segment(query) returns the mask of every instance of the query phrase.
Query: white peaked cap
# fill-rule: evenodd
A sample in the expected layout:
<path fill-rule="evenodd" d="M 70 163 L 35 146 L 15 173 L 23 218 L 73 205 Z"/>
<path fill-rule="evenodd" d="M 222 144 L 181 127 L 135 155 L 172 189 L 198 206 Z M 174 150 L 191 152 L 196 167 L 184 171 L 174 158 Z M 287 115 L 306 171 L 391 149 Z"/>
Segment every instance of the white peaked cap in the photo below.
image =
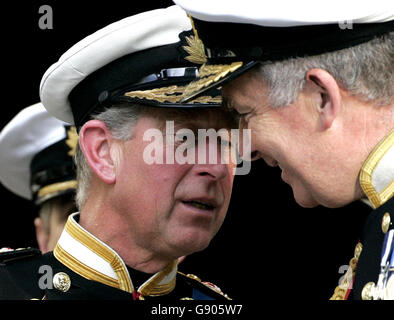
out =
<path fill-rule="evenodd" d="M 174 0 L 174 2 L 183 8 L 193 17 L 205 21 L 253 24 L 263 26 L 282 27 L 306 25 L 331 24 L 346 21 L 351 21 L 354 23 L 365 23 L 384 22 L 393 20 L 394 14 L 394 1 L 390 0 L 378 0 L 374 1 L 356 0 L 342 0 L 320 1 L 300 0 L 296 1 L 290 0 L 263 1 L 263 0 L 192 0 Z"/>
<path fill-rule="evenodd" d="M 192 17 L 198 34 L 205 46 L 209 68 L 200 68 L 198 78 L 189 84 L 183 94 L 182 102 L 186 102 L 197 97 L 205 92 L 234 79 L 259 63 L 264 63 L 268 61 L 282 61 L 288 59 L 317 55 L 344 49 L 364 43 L 373 39 L 387 35 L 394 30 L 394 0 L 361 1 L 357 0 L 334 0 L 330 1 L 284 0 L 269 1 L 257 0 L 246 0 L 242 1 L 234 0 L 173 0 L 180 6 Z"/>
<path fill-rule="evenodd" d="M 14 193 L 24 198 L 31 200 L 33 195 L 31 188 L 31 176 L 30 165 L 32 160 L 36 154 L 66 137 L 65 123 L 50 116 L 44 107 L 41 103 L 37 103 L 22 110 L 4 127 L 0 134 L 0 182 L 7 188 Z"/>
<path fill-rule="evenodd" d="M 158 9 L 138 14 L 124 19 L 109 25 L 78 42 L 61 56 L 59 60 L 48 69 L 41 80 L 40 89 L 41 100 L 52 116 L 74 125 L 74 119 L 69 100 L 69 94 L 81 81 L 94 72 L 112 62 L 126 55 L 151 48 L 179 42 L 179 34 L 184 31 L 191 30 L 191 23 L 184 10 L 177 6 L 172 6 L 164 9 Z"/>

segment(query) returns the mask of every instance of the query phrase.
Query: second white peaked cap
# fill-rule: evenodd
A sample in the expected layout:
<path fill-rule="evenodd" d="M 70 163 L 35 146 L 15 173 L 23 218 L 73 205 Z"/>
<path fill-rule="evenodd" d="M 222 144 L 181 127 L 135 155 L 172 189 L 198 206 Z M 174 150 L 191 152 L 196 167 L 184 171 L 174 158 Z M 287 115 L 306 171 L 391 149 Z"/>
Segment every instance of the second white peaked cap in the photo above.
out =
<path fill-rule="evenodd" d="M 274 1 L 254 0 L 197 0 L 174 0 L 174 2 L 183 8 L 193 17 L 205 21 L 253 24 L 262 26 L 281 27 L 327 24 L 332 23 L 336 24 L 347 21 L 354 23 L 369 23 L 391 21 L 393 17 L 394 1 L 390 0 L 378 0 L 374 1 L 356 0 L 341 0 L 321 1 L 299 0 L 295 1 L 291 0 L 278 0 Z"/>
<path fill-rule="evenodd" d="M 32 177 L 31 164 L 36 155 L 47 148 L 52 146 L 67 138 L 66 123 L 52 117 L 48 113 L 41 103 L 37 103 L 22 110 L 4 127 L 0 134 L 0 181 L 4 186 L 17 195 L 29 200 L 33 200 L 34 192 L 31 187 Z M 72 164 L 72 157 L 51 153 L 53 157 L 59 157 L 62 163 Z M 63 181 L 64 176 L 56 176 L 56 182 Z M 69 149 L 65 143 L 65 154 Z"/>
<path fill-rule="evenodd" d="M 180 6 L 193 18 L 195 28 L 206 49 L 207 64 L 200 68 L 198 78 L 189 84 L 184 91 L 182 102 L 186 102 L 197 97 L 208 90 L 222 86 L 260 63 L 273 62 L 328 53 L 356 46 L 376 38 L 385 37 L 394 30 L 394 0 L 384 0 L 369 1 L 361 0 L 334 0 L 330 1 L 286 0 L 265 1 L 261 0 L 198 0 L 173 0 Z"/>
<path fill-rule="evenodd" d="M 41 100 L 51 115 L 70 124 L 74 124 L 74 119 L 69 100 L 69 95 L 74 88 L 89 75 L 110 63 L 126 55 L 151 48 L 179 42 L 179 33 L 192 29 L 191 22 L 184 11 L 179 6 L 172 6 L 168 8 L 153 10 L 132 16 L 111 24 L 80 41 L 63 54 L 58 61 L 47 70 L 40 83 L 40 94 Z"/>

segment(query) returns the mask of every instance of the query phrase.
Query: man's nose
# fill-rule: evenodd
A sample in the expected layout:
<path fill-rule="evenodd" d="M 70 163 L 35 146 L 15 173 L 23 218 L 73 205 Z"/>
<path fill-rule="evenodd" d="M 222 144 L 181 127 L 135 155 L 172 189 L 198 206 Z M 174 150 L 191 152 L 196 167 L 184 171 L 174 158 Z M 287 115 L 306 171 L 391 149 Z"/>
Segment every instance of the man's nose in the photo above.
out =
<path fill-rule="evenodd" d="M 227 164 L 212 164 L 206 163 L 208 164 L 197 164 L 195 165 L 195 169 L 198 175 L 201 176 L 205 176 L 213 181 L 217 181 L 225 178 L 229 173 L 229 169 Z"/>
<path fill-rule="evenodd" d="M 215 180 L 220 180 L 227 176 L 229 171 L 229 164 L 231 163 L 231 159 L 229 151 L 225 152 L 221 147 L 220 143 L 210 142 L 208 140 L 206 144 L 202 144 L 198 146 L 198 151 L 196 169 L 199 175 L 204 176 L 208 176 Z"/>

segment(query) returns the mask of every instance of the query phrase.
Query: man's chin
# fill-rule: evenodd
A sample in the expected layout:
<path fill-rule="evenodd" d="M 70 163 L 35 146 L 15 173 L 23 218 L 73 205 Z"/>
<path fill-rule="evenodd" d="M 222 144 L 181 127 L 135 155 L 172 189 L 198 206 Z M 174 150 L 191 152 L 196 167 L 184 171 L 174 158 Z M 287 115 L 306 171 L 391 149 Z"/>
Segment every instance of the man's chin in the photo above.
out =
<path fill-rule="evenodd" d="M 294 198 L 297 204 L 304 208 L 314 208 L 320 205 L 318 202 L 311 197 L 299 196 L 293 191 Z"/>
<path fill-rule="evenodd" d="M 298 205 L 299 205 L 304 208 L 314 208 L 320 205 L 318 204 L 313 204 L 301 202 L 296 201 Z"/>
<path fill-rule="evenodd" d="M 299 205 L 304 208 L 314 208 L 320 206 L 327 208 L 334 209 L 342 207 L 347 205 L 353 201 L 346 200 L 346 201 L 341 199 L 324 197 L 319 198 L 319 202 L 310 196 L 302 197 L 300 196 L 296 196 L 294 192 L 294 198 L 298 205 Z"/>
<path fill-rule="evenodd" d="M 176 248 L 177 246 L 177 251 L 179 255 L 189 255 L 193 253 L 201 251 L 207 248 L 209 245 L 212 238 L 208 237 L 203 237 L 199 236 L 201 237 L 189 237 L 182 240 L 177 241 Z"/>

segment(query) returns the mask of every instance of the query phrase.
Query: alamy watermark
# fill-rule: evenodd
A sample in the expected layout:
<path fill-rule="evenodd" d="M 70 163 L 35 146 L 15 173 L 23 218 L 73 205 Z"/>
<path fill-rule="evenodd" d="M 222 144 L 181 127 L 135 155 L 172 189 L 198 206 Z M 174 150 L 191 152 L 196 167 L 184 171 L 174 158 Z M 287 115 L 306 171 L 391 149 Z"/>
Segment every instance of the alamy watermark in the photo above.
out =
<path fill-rule="evenodd" d="M 53 271 L 51 266 L 47 265 L 41 265 L 38 270 L 38 273 L 43 275 L 39 278 L 38 285 L 41 290 L 49 289 L 53 289 Z"/>
<path fill-rule="evenodd" d="M 343 21 L 338 21 L 338 25 L 341 30 L 352 29 L 353 29 L 353 20 L 341 20 Z"/>
<path fill-rule="evenodd" d="M 41 5 L 38 10 L 38 12 L 40 15 L 38 22 L 38 25 L 41 30 L 52 29 L 53 29 L 53 10 L 51 6 L 49 5 Z"/>
<path fill-rule="evenodd" d="M 175 128 L 174 121 L 166 121 L 165 131 L 154 128 L 149 129 L 144 132 L 143 141 L 151 142 L 144 148 L 143 155 L 144 163 L 151 164 L 235 164 L 238 166 L 232 170 L 234 175 L 245 175 L 249 173 L 251 166 L 250 162 L 251 158 L 251 133 L 250 129 L 244 129 L 241 131 L 238 129 L 221 129 L 217 131 L 214 129 L 198 129 L 196 134 L 193 130 L 186 128 L 178 129 L 175 133 Z M 238 152 L 240 145 L 240 141 L 242 141 L 242 158 Z"/>
<path fill-rule="evenodd" d="M 341 265 L 338 270 L 339 275 L 340 274 L 343 274 L 343 276 L 341 276 L 338 282 L 338 286 L 343 289 L 352 289 L 353 285 L 353 270 L 350 265 Z"/>

